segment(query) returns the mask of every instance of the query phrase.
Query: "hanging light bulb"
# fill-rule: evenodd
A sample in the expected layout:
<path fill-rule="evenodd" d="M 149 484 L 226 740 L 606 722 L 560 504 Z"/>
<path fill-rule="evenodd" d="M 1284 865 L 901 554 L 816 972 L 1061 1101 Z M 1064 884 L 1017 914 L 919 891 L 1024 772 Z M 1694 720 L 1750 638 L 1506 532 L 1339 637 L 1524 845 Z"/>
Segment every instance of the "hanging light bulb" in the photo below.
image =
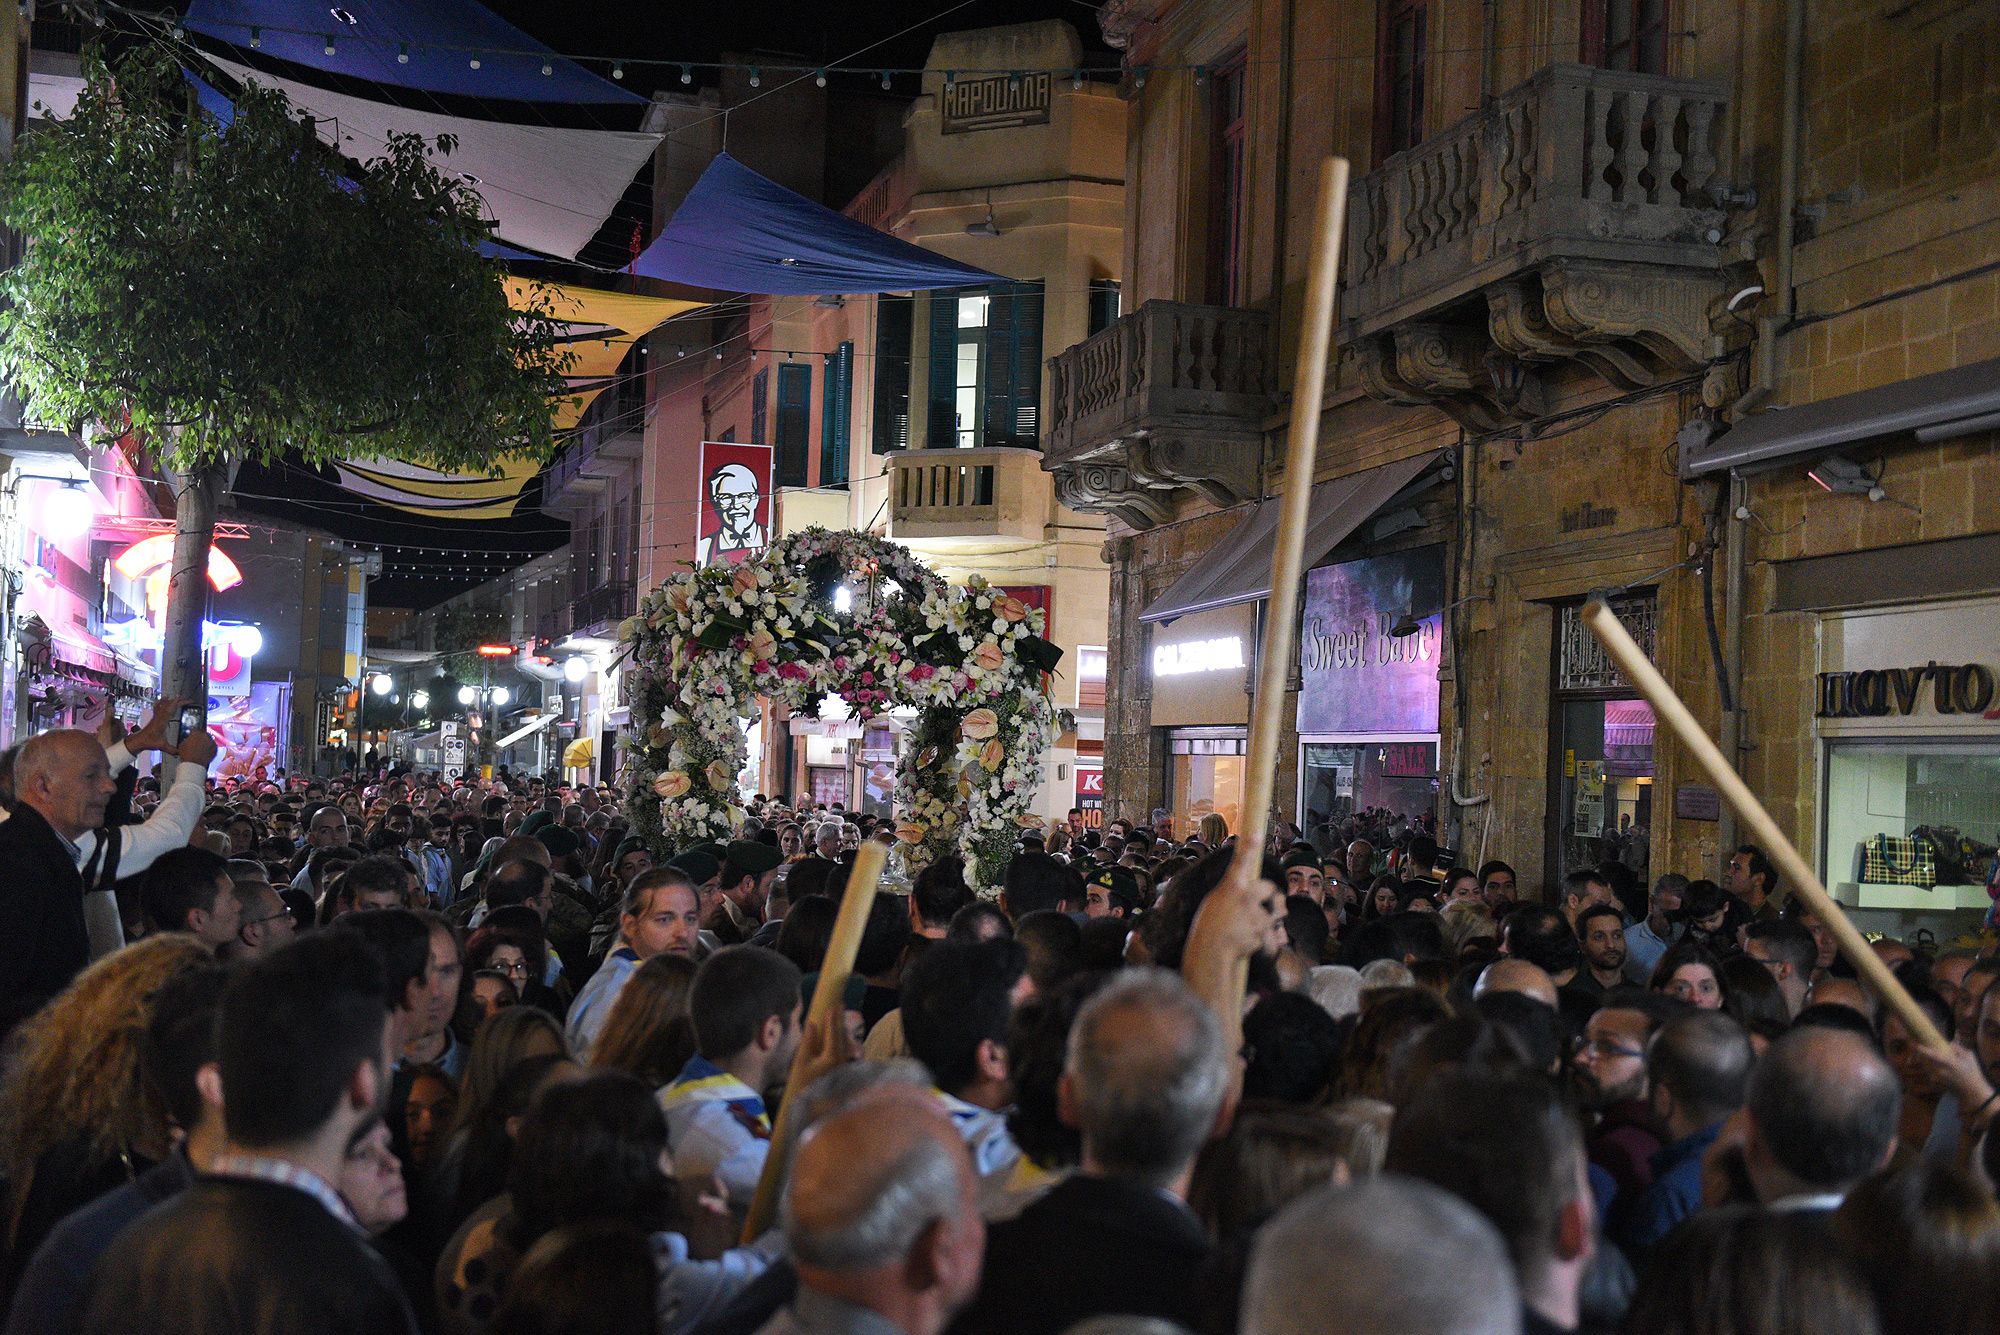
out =
<path fill-rule="evenodd" d="M 680 81 L 684 86 L 692 83 L 691 66 L 684 64 L 681 67 L 681 76 Z"/>
<path fill-rule="evenodd" d="M 469 67 L 474 70 L 481 69 L 481 61 L 476 56 L 469 59 Z"/>
<path fill-rule="evenodd" d="M 493 703 L 497 707 L 504 707 L 509 701 L 511 697 L 507 687 L 494 687 L 491 693 Z"/>
<path fill-rule="evenodd" d="M 612 77 L 617 80 L 622 80 L 624 76 L 622 61 L 613 63 Z"/>
<path fill-rule="evenodd" d="M 881 74 L 881 86 L 883 90 L 888 91 L 892 89 L 890 71 L 884 70 Z"/>
<path fill-rule="evenodd" d="M 953 92 L 955 88 L 955 71 L 947 70 L 945 73 L 943 87 L 945 92 L 949 94 Z"/>
<path fill-rule="evenodd" d="M 42 503 L 41 526 L 46 536 L 62 541 L 72 540 L 87 534 L 95 517 L 95 508 L 91 498 L 77 482 L 67 482 L 48 494 Z"/>
<path fill-rule="evenodd" d="M 324 47 L 323 54 L 327 56 L 333 56 L 336 50 L 334 40 L 331 35 L 324 35 Z"/>
<path fill-rule="evenodd" d="M 754 88 L 761 86 L 761 74 L 758 68 L 753 66 L 750 70 L 749 77 L 749 85 Z"/>
<path fill-rule="evenodd" d="M 1020 89 L 1022 82 L 1021 74 L 1017 71 L 1013 71 L 1009 73 L 1008 83 L 1009 91 L 1017 91 Z"/>
<path fill-rule="evenodd" d="M 552 63 L 545 60 L 541 67 L 541 74 L 545 76 L 551 76 L 553 71 Z"/>
<path fill-rule="evenodd" d="M 409 47 L 407 43 L 399 43 L 397 59 L 399 64 L 407 64 L 409 61 Z"/>
<path fill-rule="evenodd" d="M 820 88 L 825 88 L 827 84 L 826 72 L 823 69 L 816 72 L 815 81 L 816 86 Z"/>
<path fill-rule="evenodd" d="M 1143 89 L 1147 81 L 1148 70 L 1144 67 L 1140 67 L 1136 72 L 1135 79 L 1135 89 Z"/>
<path fill-rule="evenodd" d="M 253 48 L 261 48 L 262 41 L 261 36 L 261 28 L 253 25 L 250 29 L 250 46 Z"/>

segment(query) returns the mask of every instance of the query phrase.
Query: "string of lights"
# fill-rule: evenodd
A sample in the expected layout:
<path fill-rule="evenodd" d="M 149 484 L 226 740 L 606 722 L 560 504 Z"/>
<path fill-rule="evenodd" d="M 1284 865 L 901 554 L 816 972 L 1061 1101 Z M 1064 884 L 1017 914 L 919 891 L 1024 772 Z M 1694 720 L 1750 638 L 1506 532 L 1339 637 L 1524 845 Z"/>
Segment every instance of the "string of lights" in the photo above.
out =
<path fill-rule="evenodd" d="M 959 78 L 1023 77 L 1044 74 L 1073 80 L 1079 86 L 1096 75 L 1122 72 L 1142 87 L 1150 75 L 1191 74 L 1200 82 L 1219 67 L 1217 62 L 1151 61 L 1119 68 L 1066 65 L 957 70 L 915 66 L 750 60 L 688 59 L 639 54 L 615 55 L 556 53 L 555 57 L 586 68 L 603 68 L 613 80 L 625 80 L 627 68 L 677 72 L 681 84 L 693 84 L 696 73 L 742 72 L 751 75 L 751 87 L 760 87 L 763 75 L 795 74 L 824 86 L 824 79 L 838 75 L 890 80 L 898 76 L 942 75 L 947 88 Z M 333 52 L 344 42 L 393 52 L 402 64 L 413 53 L 435 52 L 465 59 L 475 70 L 486 58 L 510 58 L 543 62 L 542 74 L 553 76 L 549 50 L 379 38 L 355 32 L 265 24 L 253 25 L 246 20 L 208 19 L 212 26 L 243 29 L 245 40 L 232 44 L 256 48 L 265 33 L 322 39 Z M 1427 54 L 1437 57 L 1572 49 L 1575 41 L 1546 41 L 1436 48 Z M 107 1 L 102 9 L 163 27 L 171 35 L 184 41 L 187 36 L 177 14 Z M 1293 53 L 1290 64 L 1333 64 L 1378 65 L 1382 57 L 1373 51 L 1350 53 Z M 1275 58 L 1231 62 L 1238 68 L 1279 64 Z M 1670 35 L 1692 39 L 1700 34 L 1688 29 Z"/>

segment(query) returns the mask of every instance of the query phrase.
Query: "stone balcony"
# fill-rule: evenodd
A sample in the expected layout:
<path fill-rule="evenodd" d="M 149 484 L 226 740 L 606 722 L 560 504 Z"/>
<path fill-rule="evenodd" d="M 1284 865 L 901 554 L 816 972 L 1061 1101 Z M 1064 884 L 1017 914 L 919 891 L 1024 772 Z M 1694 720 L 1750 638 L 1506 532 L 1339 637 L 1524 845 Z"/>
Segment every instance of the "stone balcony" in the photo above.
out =
<path fill-rule="evenodd" d="M 1266 311 L 1210 307 L 1154 300 L 1050 360 L 1051 422 L 1044 465 L 1054 476 L 1057 499 L 1072 510 L 1115 514 L 1138 530 L 1171 518 L 1178 493 L 1191 491 L 1222 507 L 1258 496 L 1264 420 L 1273 407 L 1274 374 Z"/>
<path fill-rule="evenodd" d="M 1708 361 L 1712 307 L 1731 288 L 1716 172 L 1728 100 L 1720 84 L 1556 64 L 1446 130 L 1351 183 L 1339 341 L 1370 395 L 1396 403 L 1437 407 L 1472 430 L 1492 430 L 1544 410 L 1540 372 L 1558 362 L 1577 362 L 1619 389 L 1639 389 L 1692 373 Z"/>
<path fill-rule="evenodd" d="M 891 454 L 889 538 L 935 552 L 994 550 L 1043 542 L 1052 516 L 1050 480 L 1042 474 L 1040 451 L 1015 447 L 923 449 Z"/>

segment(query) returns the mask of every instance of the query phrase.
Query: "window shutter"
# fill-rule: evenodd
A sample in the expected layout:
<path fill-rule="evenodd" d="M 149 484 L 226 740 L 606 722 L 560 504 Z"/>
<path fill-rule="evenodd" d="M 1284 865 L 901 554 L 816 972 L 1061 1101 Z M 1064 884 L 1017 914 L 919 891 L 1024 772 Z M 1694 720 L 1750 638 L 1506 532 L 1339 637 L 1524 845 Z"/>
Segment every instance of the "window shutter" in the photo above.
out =
<path fill-rule="evenodd" d="M 949 448 L 957 444 L 957 425 L 955 405 L 955 379 L 957 348 L 957 301 L 962 292 L 958 289 L 939 289 L 931 292 L 929 298 L 929 403 L 926 447 Z"/>
<path fill-rule="evenodd" d="M 1025 448 L 1039 448 L 1039 402 L 1043 364 L 1043 281 L 1016 284 L 1014 301 L 1012 394 L 1013 412 L 1008 434 L 1011 438 L 1008 443 Z"/>
<path fill-rule="evenodd" d="M 874 378 L 874 405 L 872 429 L 872 450 L 877 454 L 910 447 L 911 362 L 914 303 L 913 297 L 884 295 L 878 299 Z"/>
<path fill-rule="evenodd" d="M 751 394 L 750 444 L 769 444 L 767 433 L 767 413 L 769 382 L 769 370 L 765 368 L 757 371 L 753 376 Z"/>
<path fill-rule="evenodd" d="M 1088 330 L 1090 335 L 1095 335 L 1116 322 L 1120 315 L 1121 288 L 1118 280 L 1092 279 L 1090 286 L 1090 304 Z"/>
<path fill-rule="evenodd" d="M 775 445 L 776 484 L 780 486 L 806 486 L 810 424 L 810 400 L 811 366 L 799 363 L 785 363 L 778 367 L 777 427 Z"/>
<path fill-rule="evenodd" d="M 1020 284 L 996 284 L 991 290 L 986 347 L 985 390 L 981 443 L 988 446 L 1004 446 L 1013 444 L 1014 424 L 1013 382 L 1015 373 Z"/>
<path fill-rule="evenodd" d="M 828 361 L 824 391 L 824 415 L 819 485 L 823 487 L 845 485 L 848 479 L 848 461 L 851 409 L 853 345 L 851 341 L 842 343 Z"/>

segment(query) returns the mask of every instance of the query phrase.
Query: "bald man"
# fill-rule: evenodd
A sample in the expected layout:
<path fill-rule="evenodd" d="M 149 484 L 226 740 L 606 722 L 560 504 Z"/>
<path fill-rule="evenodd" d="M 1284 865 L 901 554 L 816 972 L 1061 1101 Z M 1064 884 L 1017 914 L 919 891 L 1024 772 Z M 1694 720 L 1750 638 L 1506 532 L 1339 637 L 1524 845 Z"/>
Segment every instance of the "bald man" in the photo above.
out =
<path fill-rule="evenodd" d="M 800 1285 L 795 1299 L 762 1328 L 761 1335 L 845 1335 L 888 1328 L 909 1335 L 937 1335 L 978 1286 L 986 1231 L 977 1209 L 978 1181 L 968 1154 L 950 1120 L 920 1088 L 884 1085 L 822 1120 L 806 1135 L 795 1156 L 783 1204 L 783 1226 Z"/>
<path fill-rule="evenodd" d="M 1772 1043 L 1755 1067 L 1749 1083 L 1743 1151 L 1743 1164 L 1759 1201 L 1770 1209 L 1831 1212 L 1862 1179 L 1884 1168 L 1895 1149 L 1901 1108 L 1901 1086 L 1896 1074 L 1867 1037 L 1847 1030 L 1810 1026 L 1789 1031 Z"/>
<path fill-rule="evenodd" d="M 1491 992 L 1516 992 L 1529 996 L 1555 1010 L 1558 1006 L 1558 990 L 1547 972 L 1538 966 L 1519 959 L 1504 957 L 1495 961 L 1483 970 L 1474 987 L 1475 1000 Z"/>
<path fill-rule="evenodd" d="M 164 748 L 165 727 L 178 715 L 178 702 L 166 700 L 144 726 L 108 750 L 92 733 L 60 729 L 31 738 L 20 747 L 14 762 L 15 811 L 0 827 L 0 1034 L 15 1025 L 66 986 L 94 957 L 117 949 L 124 942 L 110 880 L 145 869 L 163 852 L 186 844 L 204 809 L 206 768 L 217 752 L 208 733 L 198 730 L 182 742 L 176 754 L 188 763 L 178 768 L 168 793 L 144 825 L 118 827 L 113 838 L 104 832 L 107 805 L 116 790 L 116 776 L 132 764 L 135 753 Z"/>

